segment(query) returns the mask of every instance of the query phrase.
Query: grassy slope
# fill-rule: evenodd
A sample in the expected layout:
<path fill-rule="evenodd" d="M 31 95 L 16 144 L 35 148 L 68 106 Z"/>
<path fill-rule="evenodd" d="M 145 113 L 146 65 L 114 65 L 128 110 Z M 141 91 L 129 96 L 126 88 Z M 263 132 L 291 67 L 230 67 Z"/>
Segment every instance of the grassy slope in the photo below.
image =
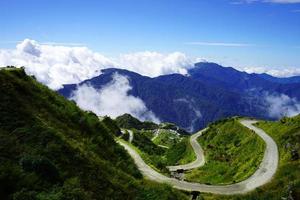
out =
<path fill-rule="evenodd" d="M 181 138 L 180 137 L 180 136 L 173 133 L 168 130 L 161 129 L 159 132 L 159 135 L 155 138 L 153 142 L 158 145 L 163 145 L 169 147 L 171 147 L 179 142 Z"/>
<path fill-rule="evenodd" d="M 194 160 L 195 159 L 195 155 L 187 137 L 183 137 L 179 142 L 178 138 L 177 142 L 168 149 L 163 148 L 158 146 L 154 143 L 153 143 L 149 137 L 149 132 L 134 130 L 134 137 L 132 143 L 138 150 L 140 154 L 147 164 L 151 165 L 155 169 L 164 173 L 167 173 L 168 171 L 165 166 L 180 164 L 185 164 Z"/>
<path fill-rule="evenodd" d="M 142 129 L 147 130 L 152 130 L 158 128 L 158 125 L 152 122 L 147 121 L 143 122 L 135 118 L 129 114 L 123 114 L 125 115 L 118 116 L 116 119 L 116 121 L 119 127 L 127 129 L 132 129 L 132 128 L 140 130 Z"/>
<path fill-rule="evenodd" d="M 300 115 L 292 118 L 284 118 L 277 122 L 259 122 L 257 126 L 264 130 L 275 140 L 278 146 L 279 150 L 280 159 L 279 163 L 279 167 L 272 181 L 264 186 L 250 193 L 245 195 L 235 196 L 225 196 L 211 195 L 203 194 L 203 198 L 208 200 L 211 199 L 219 199 L 252 200 L 260 199 L 269 200 L 275 200 L 288 199 L 289 194 L 295 199 L 300 199 L 300 160 L 292 160 L 291 157 L 292 157 L 291 152 L 294 148 L 299 154 L 300 144 Z"/>
<path fill-rule="evenodd" d="M 190 143 L 189 138 L 185 137 L 187 138 L 183 138 L 181 141 L 174 145 L 170 148 L 168 150 L 166 153 L 166 157 L 168 161 L 167 165 L 176 165 L 180 164 L 180 165 L 189 163 L 195 160 L 196 158 L 196 156 L 192 147 Z"/>
<path fill-rule="evenodd" d="M 178 199 L 186 197 L 167 186 L 154 184 L 148 181 L 143 180 L 133 161 L 123 148 L 116 144 L 113 139 L 113 135 L 117 129 L 111 130 L 112 124 L 99 122 L 98 117 L 91 113 L 81 111 L 73 102 L 68 101 L 26 75 L 23 70 L 0 70 L 0 199 L 121 199 L 157 199 Z"/>
<path fill-rule="evenodd" d="M 242 181 L 253 174 L 259 165 L 262 159 L 265 147 L 265 145 L 262 139 L 251 131 L 243 126 L 235 119 L 227 119 L 229 120 L 222 121 L 211 126 L 198 140 L 205 152 L 206 164 L 202 167 L 186 173 L 186 179 L 190 181 L 213 184 L 229 184 Z"/>

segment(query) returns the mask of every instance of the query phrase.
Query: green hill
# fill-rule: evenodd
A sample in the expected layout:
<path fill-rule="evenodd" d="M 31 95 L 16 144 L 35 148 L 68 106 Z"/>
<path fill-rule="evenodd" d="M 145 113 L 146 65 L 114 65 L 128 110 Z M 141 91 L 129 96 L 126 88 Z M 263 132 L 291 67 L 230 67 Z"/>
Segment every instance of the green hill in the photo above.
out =
<path fill-rule="evenodd" d="M 180 142 L 183 137 L 182 137 L 178 134 L 175 132 L 169 130 L 163 129 L 159 129 L 156 137 L 153 138 L 153 142 L 158 145 L 162 145 L 170 148 L 171 147 L 177 143 Z"/>
<path fill-rule="evenodd" d="M 256 124 L 260 128 L 261 128 L 273 138 L 277 144 L 279 149 L 279 165 L 276 173 L 274 177 L 271 182 L 265 185 L 246 195 L 230 196 L 211 195 L 207 194 L 202 194 L 202 197 L 206 200 L 215 200 L 220 199 L 229 200 L 254 200 L 258 199 L 271 200 L 280 200 L 284 199 L 289 200 L 293 200 L 300 199 L 300 161 L 299 157 L 300 153 L 300 115 L 290 118 L 284 118 L 279 121 L 274 122 L 268 121 L 262 121 Z"/>
<path fill-rule="evenodd" d="M 159 129 L 172 130 L 173 130 L 182 135 L 189 135 L 189 133 L 184 130 L 180 128 L 176 125 L 172 123 L 168 123 L 166 122 L 159 124 L 159 125 L 149 121 L 145 121 L 143 122 L 129 114 L 124 114 L 122 115 L 117 117 L 116 120 L 115 120 L 118 126 L 125 129 L 134 129 L 146 131 Z"/>
<path fill-rule="evenodd" d="M 152 122 L 147 121 L 143 122 L 135 118 L 129 114 L 125 114 L 116 118 L 116 123 L 117 123 L 119 127 L 127 129 L 132 129 L 132 128 L 140 130 L 144 129 L 145 130 L 152 130 L 158 128 L 158 125 Z"/>
<path fill-rule="evenodd" d="M 165 167 L 180 164 L 186 164 L 193 161 L 196 157 L 194 152 L 189 142 L 189 138 L 183 135 L 176 135 L 176 140 L 174 134 L 165 130 L 161 129 L 158 137 L 155 137 L 159 140 L 156 142 L 161 142 L 159 137 L 161 134 L 161 139 L 165 138 L 165 141 L 168 141 L 168 146 L 161 146 L 150 139 L 154 136 L 149 131 L 132 129 L 134 135 L 131 146 L 133 146 L 139 153 L 145 162 L 156 170 L 169 175 L 169 170 Z M 129 137 L 129 133 L 125 133 L 120 137 L 128 142 Z M 170 137 L 167 140 L 165 137 L 166 135 Z"/>
<path fill-rule="evenodd" d="M 186 174 L 187 180 L 204 183 L 214 184 L 229 184 L 242 181 L 252 175 L 258 167 L 263 157 L 265 146 L 264 141 L 250 130 L 239 123 L 238 119 L 232 118 L 230 119 L 222 120 L 210 125 L 209 129 L 203 133 L 203 135 L 197 139 L 204 150 L 206 163 L 203 167 L 191 171 Z"/>
<path fill-rule="evenodd" d="M 11 70 L 0 70 L 0 199 L 45 199 L 49 200 L 64 199 L 185 199 L 185 195 L 172 189 L 167 186 L 154 183 L 144 180 L 130 157 L 123 148 L 115 143 L 113 136 L 119 134 L 119 129 L 111 120 L 107 119 L 100 121 L 95 114 L 80 110 L 75 104 L 35 81 L 34 77 L 28 77 L 22 69 L 15 69 Z"/>

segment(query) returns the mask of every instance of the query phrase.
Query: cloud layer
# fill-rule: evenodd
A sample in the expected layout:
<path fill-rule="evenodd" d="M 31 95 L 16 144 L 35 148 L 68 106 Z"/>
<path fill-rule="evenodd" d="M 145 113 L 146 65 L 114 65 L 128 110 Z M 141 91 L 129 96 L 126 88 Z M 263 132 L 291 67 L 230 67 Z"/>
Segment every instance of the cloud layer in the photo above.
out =
<path fill-rule="evenodd" d="M 285 68 L 278 70 L 280 69 L 269 69 L 261 67 L 245 67 L 243 68 L 239 68 L 239 70 L 244 71 L 248 73 L 266 73 L 273 76 L 278 77 L 285 77 L 300 76 L 300 68 Z"/>
<path fill-rule="evenodd" d="M 267 93 L 264 95 L 264 99 L 266 103 L 266 107 L 267 111 L 268 112 L 270 117 L 279 119 L 280 118 L 285 116 L 290 117 L 297 115 L 300 113 L 300 102 L 298 102 L 295 98 L 291 98 L 288 96 L 284 94 L 271 94 Z"/>
<path fill-rule="evenodd" d="M 90 85 L 86 85 L 79 86 L 77 90 L 73 92 L 71 99 L 75 101 L 81 109 L 92 111 L 98 115 L 98 116 L 102 116 L 106 115 L 110 116 L 114 118 L 123 114 L 128 113 L 137 118 L 143 121 L 147 120 L 159 123 L 159 120 L 152 112 L 148 110 L 144 103 L 141 99 L 127 94 L 132 88 L 127 77 L 117 74 L 113 74 L 113 80 L 102 88 L 103 89 L 97 90 Z"/>
<path fill-rule="evenodd" d="M 194 60 L 188 58 L 185 54 L 178 52 L 168 54 L 164 54 L 153 52 L 145 51 L 147 52 L 141 52 L 129 54 L 124 54 L 120 56 L 119 60 L 119 64 L 121 68 L 125 68 L 129 70 L 134 71 L 140 74 L 145 75 L 152 77 L 167 74 L 175 73 L 186 74 L 188 68 L 194 67 Z"/>
<path fill-rule="evenodd" d="M 150 77 L 172 73 L 186 73 L 186 69 L 193 66 L 193 62 L 185 54 L 177 52 L 168 54 L 162 54 L 155 52 L 142 52 L 122 55 L 118 58 L 114 59 L 110 59 L 99 53 L 92 51 L 86 47 L 77 47 L 57 45 L 49 43 L 39 43 L 33 40 L 26 39 L 18 44 L 15 50 L 0 50 L 0 66 L 14 65 L 15 66 L 25 66 L 26 71 L 28 74 L 35 75 L 39 81 L 47 85 L 53 89 L 59 89 L 64 84 L 78 83 L 84 80 L 91 78 L 100 74 L 102 69 L 111 67 L 124 68 Z"/>
<path fill-rule="evenodd" d="M 16 50 L 0 50 L 0 66 L 12 65 L 19 66 L 25 66 L 26 72 L 36 76 L 38 80 L 53 89 L 58 89 L 64 84 L 77 83 L 100 74 L 100 70 L 106 67 L 113 66 L 114 63 L 99 53 L 95 53 L 84 47 L 72 47 L 48 45 L 40 45 L 35 41 L 27 39 L 17 45 Z"/>
<path fill-rule="evenodd" d="M 55 90 L 61 88 L 63 84 L 75 84 L 87 79 L 94 77 L 100 74 L 102 69 L 113 67 L 127 69 L 143 75 L 152 77 L 174 73 L 186 74 L 188 69 L 193 67 L 195 62 L 200 61 L 191 58 L 180 52 L 175 52 L 167 54 L 146 51 L 142 52 L 123 54 L 116 58 L 108 58 L 101 54 L 93 51 L 85 47 L 63 46 L 63 44 L 53 43 L 39 43 L 33 40 L 25 39 L 16 46 L 16 49 L 8 50 L 0 49 L 0 66 L 14 65 L 15 66 L 25 66 L 27 74 L 34 75 L 41 82 Z M 286 77 L 300 75 L 300 68 L 288 68 L 277 70 L 265 68 L 252 67 L 238 68 L 249 73 L 266 73 L 278 77 Z M 201 45 L 221 45 L 242 46 L 248 44 L 222 43 L 201 43 Z"/>

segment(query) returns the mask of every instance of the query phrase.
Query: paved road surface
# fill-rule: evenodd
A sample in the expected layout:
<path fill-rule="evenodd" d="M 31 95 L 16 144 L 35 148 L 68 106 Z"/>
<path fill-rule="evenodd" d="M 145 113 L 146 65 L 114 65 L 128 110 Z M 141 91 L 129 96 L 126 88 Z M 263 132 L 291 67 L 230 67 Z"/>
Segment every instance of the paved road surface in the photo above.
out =
<path fill-rule="evenodd" d="M 129 142 L 132 143 L 134 135 L 132 131 L 131 130 L 127 130 L 129 134 Z"/>
<path fill-rule="evenodd" d="M 159 173 L 146 164 L 137 152 L 128 145 L 122 141 L 118 141 L 128 152 L 131 155 L 139 169 L 145 177 L 151 180 L 162 183 L 166 183 L 180 190 L 193 191 L 205 192 L 219 194 L 239 194 L 248 192 L 266 183 L 271 180 L 276 171 L 278 164 L 278 151 L 277 146 L 273 139 L 269 136 L 262 130 L 252 125 L 257 121 L 251 120 L 241 120 L 240 123 L 252 130 L 262 138 L 266 143 L 266 148 L 263 159 L 258 169 L 252 176 L 245 180 L 241 182 L 229 185 L 219 186 L 221 185 L 209 185 L 197 183 L 182 181 L 172 178 L 167 177 Z"/>
<path fill-rule="evenodd" d="M 198 132 L 190 137 L 190 143 L 196 155 L 196 160 L 190 163 L 183 165 L 172 166 L 168 166 L 166 167 L 170 170 L 168 171 L 175 171 L 179 169 L 188 170 L 200 167 L 204 165 L 205 163 L 204 153 L 200 145 L 197 141 L 197 138 L 202 135 L 203 132 L 207 130 L 207 128 Z"/>

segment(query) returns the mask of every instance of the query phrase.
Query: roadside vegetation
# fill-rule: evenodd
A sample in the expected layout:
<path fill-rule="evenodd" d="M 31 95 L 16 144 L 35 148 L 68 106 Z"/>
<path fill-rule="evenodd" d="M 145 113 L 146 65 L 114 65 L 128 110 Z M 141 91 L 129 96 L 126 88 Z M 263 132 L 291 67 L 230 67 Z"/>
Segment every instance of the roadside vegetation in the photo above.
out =
<path fill-rule="evenodd" d="M 141 131 L 135 129 L 131 129 L 134 136 L 131 145 L 133 147 L 137 150 L 145 162 L 153 168 L 158 171 L 165 174 L 170 173 L 166 167 L 172 165 L 185 164 L 191 162 L 196 159 L 195 154 L 190 144 L 188 137 L 184 136 L 180 136 L 178 135 L 174 136 L 174 132 L 167 132 L 169 136 L 176 137 L 176 144 L 174 141 L 174 144 L 169 146 L 169 148 L 166 148 L 154 143 L 150 138 L 154 135 L 148 131 L 143 130 Z M 125 131 L 125 133 L 120 137 L 127 142 L 129 138 L 129 133 Z M 167 139 L 171 141 L 167 143 L 170 144 L 173 139 Z M 167 130 L 163 130 L 166 135 Z M 163 135 L 162 138 L 166 138 Z"/>
<path fill-rule="evenodd" d="M 175 145 L 179 142 L 181 141 L 182 137 L 180 137 L 180 135 L 175 132 L 169 131 L 171 130 L 159 129 L 158 132 L 159 132 L 157 136 L 153 141 L 154 143 L 158 145 L 162 145 L 167 147 L 169 148 Z"/>
<path fill-rule="evenodd" d="M 250 193 L 245 195 L 229 196 L 225 196 L 206 194 L 201 194 L 201 197 L 206 200 L 213 200 L 222 199 L 227 200 L 231 199 L 236 200 L 254 200 L 258 199 L 271 200 L 293 200 L 300 199 L 300 161 L 299 157 L 300 149 L 300 115 L 290 118 L 283 118 L 279 121 L 274 122 L 266 121 L 262 121 L 256 124 L 260 128 L 261 128 L 274 139 L 278 146 L 279 150 L 279 164 L 278 169 L 274 177 L 271 182 L 261 187 Z"/>
<path fill-rule="evenodd" d="M 178 130 L 176 126 L 167 123 L 159 125 L 149 122 L 141 122 L 128 114 L 113 120 L 108 117 L 99 118 L 93 113 L 80 110 L 75 103 L 64 98 L 36 81 L 34 77 L 27 76 L 23 69 L 17 69 L 10 67 L 0 71 L 0 199 L 11 199 L 20 200 L 31 199 L 35 200 L 86 199 L 187 199 L 185 194 L 166 185 L 153 182 L 144 179 L 131 158 L 123 148 L 114 142 L 114 137 L 120 137 L 126 140 L 130 139 L 128 132 L 122 133 L 119 127 L 132 130 L 134 135 L 131 145 L 138 151 L 146 163 L 162 173 L 167 173 L 166 166 L 188 163 L 196 159 L 188 137 L 175 135 L 167 129 Z M 218 185 L 231 184 L 244 180 L 253 174 L 261 162 L 265 149 L 265 144 L 261 138 L 239 123 L 237 118 L 231 118 L 212 123 L 210 127 L 198 140 L 205 152 L 205 158 L 206 162 L 204 166 L 186 173 L 185 178 L 190 181 Z M 201 193 L 199 198 L 207 200 L 225 199 L 253 200 L 260 199 L 270 200 L 277 199 L 300 199 L 300 115 L 292 118 L 284 118 L 277 122 L 260 121 L 257 125 L 272 137 L 278 145 L 280 158 L 279 167 L 272 181 L 250 193 L 245 195 L 225 196 Z M 154 131 L 158 129 L 165 129 L 153 142 Z M 163 145 L 169 148 L 164 148 L 158 145 Z"/>
<path fill-rule="evenodd" d="M 202 167 L 186 172 L 185 178 L 189 181 L 217 185 L 222 185 L 235 183 L 246 179 L 252 175 L 258 168 L 264 155 L 265 145 L 264 141 L 252 131 L 240 124 L 236 118 L 230 118 L 232 119 L 227 119 L 211 124 L 208 130 L 204 132 L 202 136 L 198 138 L 198 141 L 201 145 L 205 153 L 205 158 L 206 164 Z"/>
<path fill-rule="evenodd" d="M 100 121 L 96 115 L 90 112 L 85 112 L 79 109 L 74 102 L 68 100 L 39 83 L 32 77 L 27 76 L 23 69 L 12 69 L 10 70 L 0 70 L 0 199 L 31 200 L 37 199 L 41 200 L 82 199 L 187 199 L 183 193 L 168 186 L 155 183 L 145 180 L 126 151 L 114 141 L 114 136 L 120 134 L 120 130 L 109 117 Z"/>

